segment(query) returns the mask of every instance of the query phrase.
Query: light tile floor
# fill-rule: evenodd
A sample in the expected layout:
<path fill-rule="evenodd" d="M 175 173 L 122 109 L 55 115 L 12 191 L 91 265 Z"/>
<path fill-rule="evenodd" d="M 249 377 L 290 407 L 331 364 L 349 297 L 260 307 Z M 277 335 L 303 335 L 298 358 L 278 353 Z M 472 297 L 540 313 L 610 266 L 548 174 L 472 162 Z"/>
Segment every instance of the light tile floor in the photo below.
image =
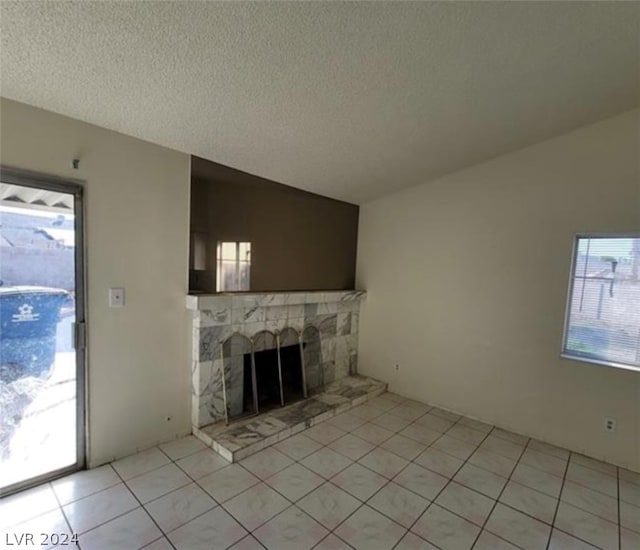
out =
<path fill-rule="evenodd" d="M 387 393 L 305 432 L 293 436 L 232 466 L 192 436 L 157 447 L 93 470 L 82 472 L 0 500 L 0 548 L 19 548 L 20 535 L 31 534 L 40 549 L 43 533 L 59 534 L 52 542 L 62 542 L 64 534 L 78 533 L 81 550 L 145 549 L 153 550 L 247 549 L 300 550 L 310 548 L 493 550 L 521 548 L 527 550 L 640 549 L 640 475 L 467 418 Z"/>

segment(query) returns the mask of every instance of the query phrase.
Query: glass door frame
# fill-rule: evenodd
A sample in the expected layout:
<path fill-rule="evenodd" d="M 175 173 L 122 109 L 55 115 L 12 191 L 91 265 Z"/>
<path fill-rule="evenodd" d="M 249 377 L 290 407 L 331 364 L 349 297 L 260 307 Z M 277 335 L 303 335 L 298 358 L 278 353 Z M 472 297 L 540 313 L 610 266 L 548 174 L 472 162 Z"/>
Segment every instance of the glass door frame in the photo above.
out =
<path fill-rule="evenodd" d="M 86 344 L 86 277 L 84 223 L 84 195 L 85 181 L 55 176 L 0 165 L 0 181 L 4 183 L 73 195 L 74 199 L 75 265 L 75 319 L 73 337 L 76 362 L 76 462 L 69 466 L 55 470 L 0 488 L 0 498 L 8 495 L 63 476 L 85 468 L 86 463 L 88 434 L 87 407 Z"/>

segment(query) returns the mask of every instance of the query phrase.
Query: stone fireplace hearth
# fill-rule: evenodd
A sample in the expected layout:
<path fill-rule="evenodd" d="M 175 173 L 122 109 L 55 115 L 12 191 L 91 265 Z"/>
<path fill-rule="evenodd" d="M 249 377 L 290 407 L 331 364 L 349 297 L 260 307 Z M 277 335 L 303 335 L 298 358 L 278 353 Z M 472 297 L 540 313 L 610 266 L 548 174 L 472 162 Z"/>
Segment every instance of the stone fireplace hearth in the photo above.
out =
<path fill-rule="evenodd" d="M 318 292 L 244 293 L 187 296 L 187 307 L 193 312 L 192 423 L 195 430 L 219 422 L 228 423 L 296 400 L 308 394 L 321 392 L 335 381 L 357 373 L 357 341 L 360 301 L 366 296 L 364 291 L 326 291 Z M 273 381 L 272 376 L 282 376 L 293 383 L 285 392 L 280 381 Z M 296 375 L 302 381 L 299 390 L 303 395 L 295 395 Z M 272 394 L 267 405 L 264 396 L 269 390 Z"/>
<path fill-rule="evenodd" d="M 388 387 L 385 383 L 359 375 L 350 375 L 328 384 L 323 392 L 315 393 L 307 398 L 281 408 L 275 408 L 263 414 L 235 421 L 228 425 L 223 422 L 217 422 L 201 428 L 193 428 L 194 435 L 229 461 L 235 462 L 253 454 L 268 446 L 315 425 L 365 402 L 385 392 Z"/>

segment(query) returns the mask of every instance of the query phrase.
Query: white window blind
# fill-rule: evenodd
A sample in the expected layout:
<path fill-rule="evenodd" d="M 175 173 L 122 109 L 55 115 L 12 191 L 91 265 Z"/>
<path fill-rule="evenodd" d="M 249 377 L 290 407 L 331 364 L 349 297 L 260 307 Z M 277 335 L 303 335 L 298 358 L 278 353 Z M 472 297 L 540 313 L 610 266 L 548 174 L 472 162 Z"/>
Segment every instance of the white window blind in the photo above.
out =
<path fill-rule="evenodd" d="M 219 242 L 217 247 L 216 292 L 235 291 L 248 291 L 250 283 L 251 247 L 251 242 Z"/>
<path fill-rule="evenodd" d="M 565 327 L 563 356 L 591 362 L 640 370 L 640 235 L 629 236 L 578 236 L 575 244 Z"/>

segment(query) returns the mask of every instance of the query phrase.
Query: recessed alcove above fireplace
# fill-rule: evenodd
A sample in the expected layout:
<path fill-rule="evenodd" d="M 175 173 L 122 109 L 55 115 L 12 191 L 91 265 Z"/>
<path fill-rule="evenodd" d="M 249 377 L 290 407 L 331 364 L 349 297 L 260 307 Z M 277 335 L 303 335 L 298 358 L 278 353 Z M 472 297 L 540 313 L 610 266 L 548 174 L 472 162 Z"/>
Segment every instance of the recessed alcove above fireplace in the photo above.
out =
<path fill-rule="evenodd" d="M 218 422 L 230 422 L 289 404 L 321 391 L 333 382 L 357 373 L 357 342 L 360 301 L 366 296 L 364 291 L 318 291 L 308 292 L 248 293 L 193 295 L 187 296 L 187 307 L 193 311 L 192 424 L 197 429 Z"/>

